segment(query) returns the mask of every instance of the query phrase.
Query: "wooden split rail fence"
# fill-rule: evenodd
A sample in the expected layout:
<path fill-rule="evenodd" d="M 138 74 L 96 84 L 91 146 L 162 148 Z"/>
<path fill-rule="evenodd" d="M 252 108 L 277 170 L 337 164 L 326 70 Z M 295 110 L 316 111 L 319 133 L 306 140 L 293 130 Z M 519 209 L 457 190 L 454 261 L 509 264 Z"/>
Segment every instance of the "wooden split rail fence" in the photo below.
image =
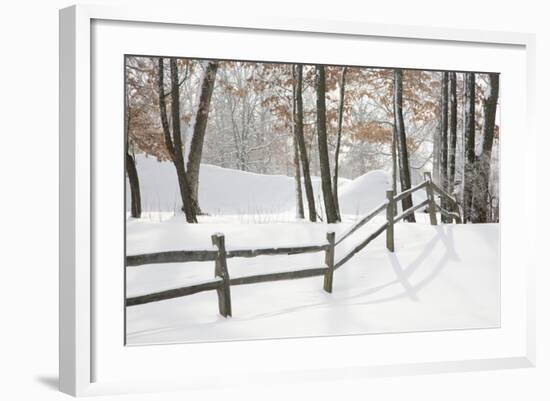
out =
<path fill-rule="evenodd" d="M 178 288 L 126 298 L 126 303 L 128 307 L 186 296 L 205 291 L 216 290 L 218 298 L 218 307 L 220 315 L 227 317 L 232 315 L 231 298 L 231 286 L 323 276 L 323 288 L 327 293 L 332 293 L 334 271 L 342 266 L 386 230 L 386 246 L 389 251 L 394 252 L 394 224 L 424 207 L 429 214 L 431 225 L 437 225 L 437 212 L 448 219 L 452 219 L 457 223 L 462 223 L 459 205 L 455 199 L 433 183 L 430 173 L 425 173 L 423 182 L 396 195 L 390 190 L 386 192 L 386 200 L 340 236 L 336 242 L 335 232 L 327 232 L 327 242 L 319 245 L 254 249 L 246 249 L 226 250 L 224 234 L 220 233 L 212 235 L 212 243 L 216 250 L 194 250 L 172 251 L 126 256 L 126 268 L 152 264 L 169 263 L 200 262 L 214 261 L 214 279 Z M 227 258 L 251 258 L 263 255 L 295 255 L 318 252 L 325 252 L 325 266 L 231 278 L 227 266 Z M 335 247 L 385 210 L 386 212 L 386 221 L 335 263 Z M 421 189 L 426 189 L 426 200 L 415 205 L 397 215 L 397 203 Z M 443 204 L 450 206 L 452 210 L 443 209 L 435 200 L 437 193 Z"/>

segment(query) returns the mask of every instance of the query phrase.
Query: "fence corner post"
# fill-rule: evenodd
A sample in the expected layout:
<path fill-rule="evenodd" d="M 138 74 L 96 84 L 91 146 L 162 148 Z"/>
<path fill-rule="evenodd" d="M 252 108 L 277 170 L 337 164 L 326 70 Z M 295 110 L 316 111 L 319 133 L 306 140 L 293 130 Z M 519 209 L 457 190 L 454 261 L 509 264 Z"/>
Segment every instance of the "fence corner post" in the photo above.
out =
<path fill-rule="evenodd" d="M 395 213 L 396 205 L 394 198 L 394 190 L 387 190 L 386 195 L 388 202 L 386 209 L 386 216 L 388 225 L 386 231 L 386 247 L 390 252 L 394 252 L 394 217 Z"/>
<path fill-rule="evenodd" d="M 324 291 L 329 292 L 327 293 L 332 293 L 333 280 L 334 270 L 335 246 L 335 232 L 329 232 L 326 237 L 329 244 L 328 248 L 325 252 L 325 262 L 327 266 L 327 270 L 324 276 L 324 283 L 323 287 Z"/>
<path fill-rule="evenodd" d="M 227 268 L 225 241 L 224 234 L 220 233 L 212 234 L 212 244 L 217 247 L 218 253 L 215 262 L 215 276 L 223 279 L 216 290 L 218 298 L 219 314 L 225 317 L 232 316 L 230 288 L 230 279 Z"/>
<path fill-rule="evenodd" d="M 437 220 L 435 203 L 433 187 L 432 186 L 432 178 L 430 172 L 424 172 L 424 178 L 427 183 L 426 188 L 426 192 L 428 200 L 428 210 L 430 217 L 430 225 L 437 225 Z"/>

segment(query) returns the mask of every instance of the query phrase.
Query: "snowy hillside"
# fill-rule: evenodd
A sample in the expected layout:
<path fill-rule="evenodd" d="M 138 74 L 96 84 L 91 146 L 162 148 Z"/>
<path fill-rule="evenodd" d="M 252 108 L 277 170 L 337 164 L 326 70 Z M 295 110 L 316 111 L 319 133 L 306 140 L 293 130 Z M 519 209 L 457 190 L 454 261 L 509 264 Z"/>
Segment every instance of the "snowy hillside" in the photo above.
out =
<path fill-rule="evenodd" d="M 202 210 L 211 215 L 238 214 L 252 214 L 256 213 L 271 214 L 295 211 L 295 195 L 294 178 L 282 175 L 264 175 L 223 168 L 203 163 L 200 172 L 199 200 Z M 136 160 L 140 183 L 143 211 L 148 212 L 152 211 L 171 212 L 178 209 L 178 205 L 181 203 L 175 169 L 170 162 L 158 162 L 154 158 L 137 155 Z M 360 186 L 356 183 L 348 189 L 346 187 L 350 180 L 343 178 L 339 179 L 341 205 L 343 213 L 355 214 L 374 207 L 384 199 L 385 190 L 389 184 L 389 177 L 385 172 L 375 171 L 359 178 Z M 312 177 L 317 204 L 322 197 L 320 177 Z M 127 210 L 130 209 L 129 189 L 127 181 Z"/>
<path fill-rule="evenodd" d="M 264 215 L 285 214 L 293 219 L 295 212 L 295 183 L 293 177 L 281 175 L 264 175 L 203 164 L 200 171 L 199 200 L 202 210 L 211 216 L 230 215 Z M 158 162 L 154 158 L 137 155 L 136 161 L 140 182 L 143 212 L 169 212 L 173 214 L 181 203 L 175 169 L 170 162 Z M 385 192 L 390 186 L 390 177 L 386 172 L 377 170 L 367 173 L 353 180 L 339 178 L 339 196 L 341 213 L 352 216 L 364 215 L 385 200 Z M 321 205 L 322 194 L 320 177 L 312 177 L 316 204 Z M 422 192 L 413 194 L 415 202 L 422 202 L 426 195 Z M 130 192 L 127 181 L 127 210 L 130 210 Z"/>

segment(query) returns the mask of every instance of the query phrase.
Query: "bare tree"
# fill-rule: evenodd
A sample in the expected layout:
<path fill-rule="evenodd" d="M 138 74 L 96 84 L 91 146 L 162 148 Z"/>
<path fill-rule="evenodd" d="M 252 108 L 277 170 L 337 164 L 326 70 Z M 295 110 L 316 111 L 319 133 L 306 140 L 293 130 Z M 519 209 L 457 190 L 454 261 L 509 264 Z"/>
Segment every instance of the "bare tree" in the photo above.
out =
<path fill-rule="evenodd" d="M 130 186 L 131 196 L 131 216 L 135 218 L 141 217 L 141 197 L 140 190 L 139 179 L 136 167 L 134 156 L 130 154 L 129 149 L 129 137 L 128 133 L 129 129 L 129 117 L 130 113 L 127 110 L 126 133 L 126 171 L 128 178 Z"/>
<path fill-rule="evenodd" d="M 456 162 L 457 134 L 457 89 L 456 72 L 449 72 L 449 99 L 450 103 L 449 126 L 449 139 L 448 162 L 449 166 L 448 185 L 447 189 L 450 194 L 454 193 L 455 184 Z"/>
<path fill-rule="evenodd" d="M 403 111 L 403 73 L 401 69 L 394 69 L 394 95 L 393 100 L 395 120 L 395 130 L 396 130 L 399 165 L 399 173 L 401 184 L 401 192 L 411 188 L 411 180 L 407 146 L 407 141 L 404 124 Z M 409 195 L 402 200 L 402 206 L 403 210 L 407 210 L 413 206 L 412 197 Z M 404 219 L 410 222 L 416 222 L 414 212 Z"/>
<path fill-rule="evenodd" d="M 449 81 L 448 72 L 442 72 L 440 107 L 441 112 L 440 121 L 440 183 L 442 187 L 445 191 L 448 191 L 448 116 Z M 442 222 L 448 223 L 452 221 L 443 215 L 441 218 Z M 441 204 L 444 209 L 447 209 L 445 199 L 441 199 Z"/>
<path fill-rule="evenodd" d="M 295 83 L 296 79 L 296 75 L 294 67 L 292 67 L 292 81 L 293 85 L 292 92 L 292 107 L 293 129 L 293 141 L 294 159 L 293 157 L 295 172 L 296 203 L 296 217 L 302 219 L 304 218 L 304 210 L 302 188 L 300 166 L 300 159 L 298 141 L 296 130 L 296 85 Z"/>
<path fill-rule="evenodd" d="M 198 222 L 194 211 L 197 209 L 193 205 L 192 199 L 184 164 L 181 134 L 179 99 L 179 83 L 177 62 L 177 58 L 170 58 L 170 68 L 171 86 L 170 84 L 172 127 L 172 134 L 170 128 L 168 121 L 164 87 L 164 58 L 160 57 L 158 60 L 158 65 L 159 107 L 165 142 L 172 161 L 176 169 L 181 198 L 183 203 L 182 209 L 186 217 L 187 222 L 192 223 Z"/>
<path fill-rule="evenodd" d="M 344 107 L 345 87 L 347 67 L 343 67 L 341 73 L 339 85 L 339 101 L 338 110 L 337 133 L 337 139 L 335 153 L 334 171 L 333 180 L 333 193 L 335 206 L 338 218 L 341 222 L 340 206 L 339 208 L 338 189 L 339 165 L 340 148 L 341 144 L 342 128 L 344 111 Z"/>
<path fill-rule="evenodd" d="M 473 186 L 475 175 L 475 73 L 465 73 L 464 114 L 464 135 L 465 139 L 464 162 L 464 176 L 463 199 L 464 221 L 472 221 L 472 212 Z"/>
<path fill-rule="evenodd" d="M 316 68 L 317 120 L 317 131 L 320 167 L 323 196 L 327 223 L 334 223 L 338 221 L 338 215 L 335 207 L 331 184 L 331 178 L 328 151 L 326 123 L 326 103 L 325 94 L 326 96 L 325 67 L 322 65 L 317 65 Z"/>
<path fill-rule="evenodd" d="M 489 216 L 489 206 L 492 201 L 490 196 L 489 179 L 491 171 L 491 161 L 495 130 L 496 111 L 498 102 L 499 88 L 499 73 L 490 73 L 488 86 L 484 94 L 483 101 L 483 115 L 484 117 L 482 129 L 482 138 L 481 153 L 478 160 L 474 186 L 472 221 L 476 223 L 484 223 L 488 222 Z"/>
<path fill-rule="evenodd" d="M 130 121 L 131 115 L 129 97 L 129 86 L 127 83 L 125 90 L 125 112 L 126 116 L 125 123 L 125 166 L 130 186 L 131 198 L 131 217 L 137 218 L 141 217 L 141 198 L 139 180 L 134 157 L 130 153 L 129 147 L 130 143 Z M 128 83 L 128 74 L 125 79 Z M 126 67 L 126 73 L 128 73 L 128 69 Z"/>
<path fill-rule="evenodd" d="M 309 220 L 316 223 L 317 217 L 314 194 L 311 180 L 308 154 L 304 136 L 303 119 L 303 97 L 302 93 L 303 79 L 303 69 L 302 65 L 295 65 L 296 76 L 295 83 L 296 105 L 296 109 L 294 125 L 295 135 L 297 139 L 301 162 L 303 176 L 304 178 L 304 185 L 308 207 Z"/>
<path fill-rule="evenodd" d="M 187 168 L 187 174 L 194 210 L 194 215 L 201 214 L 200 206 L 198 200 L 199 173 L 203 147 L 211 101 L 218 65 L 218 61 L 212 61 L 207 63 L 200 86 L 200 98 L 195 117 L 195 121 L 188 155 Z"/>

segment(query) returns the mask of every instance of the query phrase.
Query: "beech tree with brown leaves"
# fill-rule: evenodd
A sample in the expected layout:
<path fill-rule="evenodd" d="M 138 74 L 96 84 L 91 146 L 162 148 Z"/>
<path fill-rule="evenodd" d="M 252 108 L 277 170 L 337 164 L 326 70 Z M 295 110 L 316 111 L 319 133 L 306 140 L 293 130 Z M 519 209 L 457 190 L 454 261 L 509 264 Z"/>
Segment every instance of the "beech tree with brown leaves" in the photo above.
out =
<path fill-rule="evenodd" d="M 377 169 L 389 171 L 397 193 L 419 183 L 425 170 L 433 168 L 435 182 L 458 197 L 468 222 L 498 221 L 498 96 L 494 108 L 495 79 L 488 74 L 381 68 L 202 60 L 171 58 L 160 64 L 158 57 L 128 56 L 126 62 L 126 170 L 128 190 L 128 213 L 135 218 L 156 207 L 148 196 L 144 202 L 140 192 L 149 191 L 147 180 L 140 182 L 140 164 L 143 157 L 153 157 L 160 162 L 169 161 L 174 165 L 178 192 L 187 221 L 194 222 L 202 212 L 199 202 L 201 167 L 204 163 L 261 174 L 283 174 L 294 178 L 296 217 L 334 222 L 342 219 L 340 194 L 345 181 Z M 413 200 L 408 196 L 400 207 L 407 209 Z M 331 194 L 331 203 L 324 194 Z"/>

